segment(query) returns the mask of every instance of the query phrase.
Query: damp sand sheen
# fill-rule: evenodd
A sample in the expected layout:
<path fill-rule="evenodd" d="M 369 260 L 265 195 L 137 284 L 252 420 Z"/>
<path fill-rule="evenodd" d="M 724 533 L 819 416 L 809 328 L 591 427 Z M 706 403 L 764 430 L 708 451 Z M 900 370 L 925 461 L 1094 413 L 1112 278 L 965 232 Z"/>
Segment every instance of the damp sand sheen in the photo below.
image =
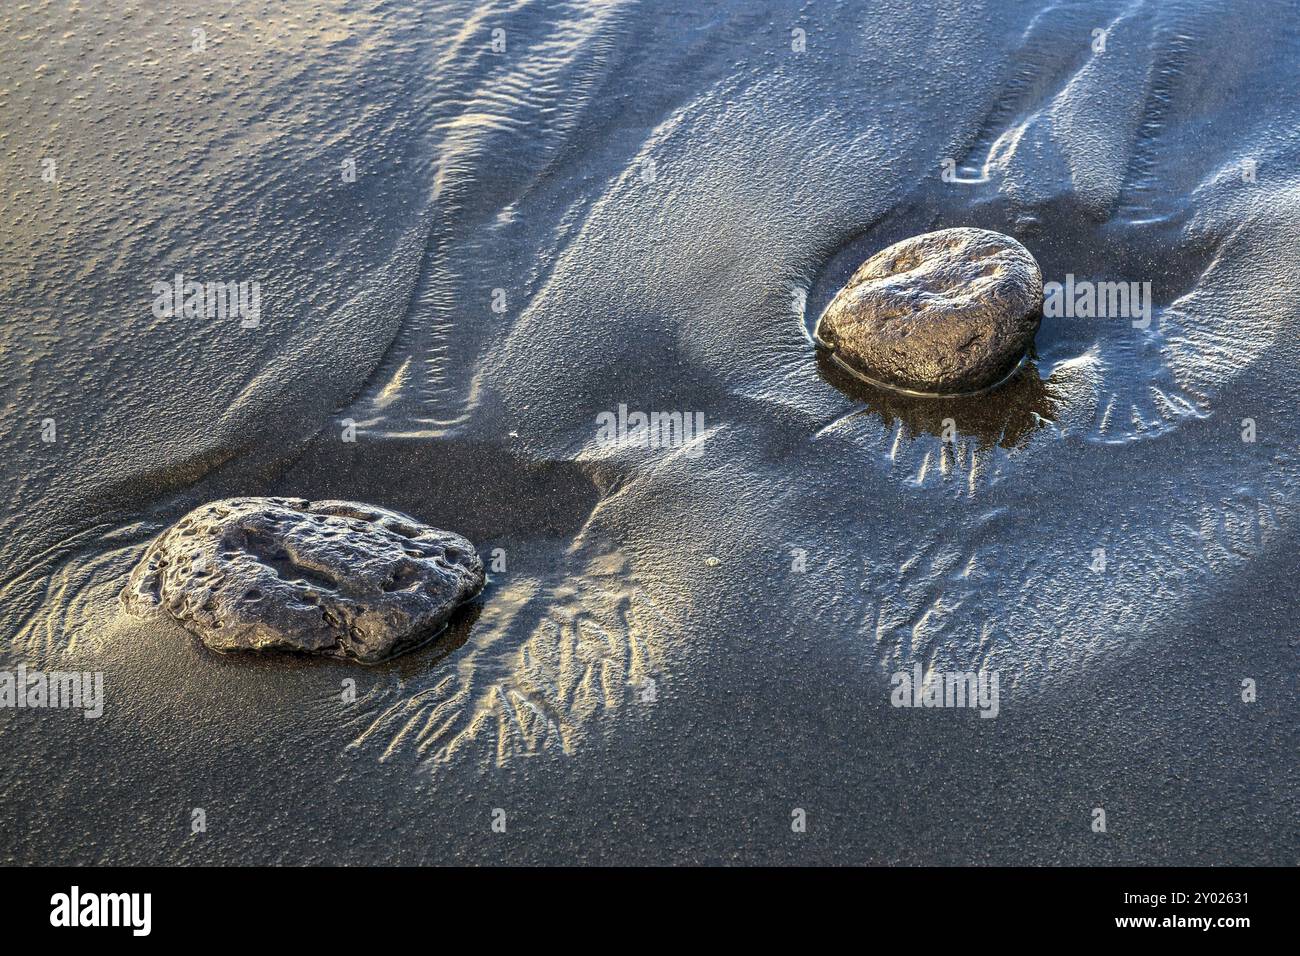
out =
<path fill-rule="evenodd" d="M 864 862 L 1294 863 L 1299 786 L 1293 716 L 1277 702 L 1294 680 L 1294 548 L 1299 509 L 1300 175 L 1287 131 L 1299 128 L 1300 13 L 1281 3 L 1253 15 L 1215 3 L 956 5 L 943 18 L 855 4 L 815 4 L 802 24 L 765 5 L 523 3 L 507 19 L 508 51 L 490 53 L 490 23 L 474 4 L 391 3 L 380 17 L 335 0 L 293 7 L 290 28 L 243 2 L 209 30 L 208 59 L 177 46 L 177 24 L 207 15 L 191 0 L 168 22 L 128 0 L 114 19 L 98 5 L 0 5 L 0 107 L 10 163 L 0 201 L 0 380 L 5 383 L 0 673 L 104 675 L 94 720 L 70 708 L 4 708 L 0 806 L 6 861 L 51 863 Z M 968 708 L 891 707 L 891 679 L 926 674 L 1000 674 L 996 720 Z M 597 440 L 598 416 L 621 408 L 680 412 L 691 442 L 638 446 Z M 188 514 L 225 502 L 214 537 L 248 519 L 251 539 L 195 561 L 175 533 Z M 1079 281 L 1142 289 L 1140 314 L 1114 322 L 1076 307 Z M 1117 840 L 1087 842 L 1060 795 L 1093 793 L 1102 780 Z M 258 292 L 258 321 L 205 306 L 214 285 Z M 155 309 L 155 284 L 203 283 L 205 309 Z M 355 594 L 340 547 L 371 534 Z M 137 567 L 151 550 L 192 559 L 154 577 Z M 274 528 L 230 502 L 286 501 Z M 944 320 L 946 352 L 927 354 L 920 323 Z M 177 826 L 195 806 L 208 810 L 207 839 Z M 509 809 L 509 840 L 484 825 L 491 807 Z M 827 312 L 858 270 L 902 242 L 858 284 Z M 1035 315 L 1055 283 L 1062 284 L 1061 314 Z M 808 830 L 792 843 L 790 806 L 808 810 Z M 226 575 L 210 597 L 194 570 Z M 1246 677 L 1261 690 L 1253 709 L 1237 692 Z"/>

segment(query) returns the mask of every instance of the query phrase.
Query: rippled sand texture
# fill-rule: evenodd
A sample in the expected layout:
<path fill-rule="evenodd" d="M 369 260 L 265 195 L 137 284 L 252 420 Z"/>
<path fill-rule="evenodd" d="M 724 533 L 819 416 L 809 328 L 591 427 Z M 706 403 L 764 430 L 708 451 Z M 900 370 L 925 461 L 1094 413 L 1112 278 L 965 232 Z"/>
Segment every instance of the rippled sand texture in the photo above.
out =
<path fill-rule="evenodd" d="M 89 860 L 787 859 L 1093 861 L 1294 859 L 1294 826 L 1262 849 L 1230 835 L 1294 817 L 1296 732 L 1277 701 L 1294 700 L 1295 654 L 1273 622 L 1294 617 L 1294 591 L 1260 588 L 1295 566 L 1300 160 L 1300 13 L 1286 3 L 903 4 L 736 3 L 429 3 L 195 4 L 12 4 L 0 13 L 0 337 L 4 407 L 4 664 L 105 670 L 106 716 L 0 714 L 5 743 L 28 758 L 5 768 L 0 812 L 26 827 L 6 859 Z M 366 500 L 467 535 L 493 570 L 480 605 L 433 646 L 372 670 L 291 659 L 216 659 L 175 626 L 128 620 L 113 599 L 151 536 L 203 500 L 255 493 Z M 1022 377 L 992 396 L 931 404 L 863 390 L 817 360 L 808 331 L 843 280 L 867 255 L 907 235 L 962 224 L 1008 232 L 1036 254 L 1045 278 L 1152 282 L 1153 321 L 1046 318 Z M 999 721 L 909 723 L 887 705 L 890 673 L 917 664 L 931 670 L 997 669 L 1004 697 Z M 218 318 L 154 318 L 151 284 L 180 272 L 196 280 L 261 282 L 261 327 Z M 597 441 L 597 416 L 620 408 L 703 413 L 705 432 L 682 449 L 611 448 Z M 1129 843 L 1077 845 L 1066 822 L 1100 787 L 1129 812 Z M 975 759 L 987 772 L 963 791 L 920 785 L 928 755 Z M 1227 708 L 1243 673 L 1222 663 L 1228 644 L 1271 690 L 1253 723 Z M 832 821 L 791 850 L 788 807 L 808 804 Z M 520 843 L 489 842 L 484 814 L 499 805 L 524 822 Z M 1152 794 L 1145 762 L 1191 768 Z M 208 808 L 212 832 L 188 833 L 194 806 Z M 1232 805 L 1233 825 L 1187 808 Z M 53 765 L 84 769 L 51 786 Z"/>

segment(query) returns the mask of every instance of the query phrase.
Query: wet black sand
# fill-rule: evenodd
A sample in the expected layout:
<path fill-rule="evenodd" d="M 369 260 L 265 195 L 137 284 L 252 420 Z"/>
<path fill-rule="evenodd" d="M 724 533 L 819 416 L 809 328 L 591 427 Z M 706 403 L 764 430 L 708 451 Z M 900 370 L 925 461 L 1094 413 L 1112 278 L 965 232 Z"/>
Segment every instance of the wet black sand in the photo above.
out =
<path fill-rule="evenodd" d="M 128 3 L 115 21 L 20 8 L 0 14 L 5 175 L 16 184 L 0 202 L 0 358 L 5 398 L 2 665 L 104 671 L 104 717 L 57 711 L 0 711 L 0 857 L 9 862 L 394 862 L 1295 863 L 1299 857 L 1296 591 L 1298 295 L 1296 13 L 1288 4 L 972 4 L 957 10 L 770 4 L 450 7 L 417 4 L 233 10 L 205 22 L 219 58 L 189 52 L 194 9 L 154 18 Z M 123 615 L 116 593 L 150 537 L 200 502 L 252 493 L 363 499 L 456 531 L 505 560 L 476 604 L 437 642 L 380 667 L 211 655 L 179 627 Z M 848 269 L 903 235 L 960 224 L 1000 229 L 1021 239 L 1053 278 L 1152 282 L 1153 321 L 1046 319 L 1021 378 L 991 395 L 937 406 L 861 389 L 818 361 L 808 330 Z M 264 282 L 263 326 L 150 315 L 150 283 L 174 275 Z M 913 667 L 1000 672 L 1000 715 L 890 707 L 890 675 Z M 595 441 L 597 416 L 620 406 L 703 413 L 707 432 L 687 449 L 606 448 Z M 39 180 L 42 154 L 59 157 L 60 183 Z M 338 178 L 346 156 L 360 159 L 357 183 Z M 943 182 L 940 161 L 952 157 L 962 182 Z"/>

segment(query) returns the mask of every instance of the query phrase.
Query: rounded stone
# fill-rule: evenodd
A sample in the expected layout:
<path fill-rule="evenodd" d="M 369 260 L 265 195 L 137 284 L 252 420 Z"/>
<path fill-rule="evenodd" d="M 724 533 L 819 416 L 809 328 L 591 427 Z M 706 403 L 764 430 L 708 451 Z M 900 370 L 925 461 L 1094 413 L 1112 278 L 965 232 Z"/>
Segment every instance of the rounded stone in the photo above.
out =
<path fill-rule="evenodd" d="M 1000 382 L 1015 369 L 1033 341 L 1041 320 L 1043 277 L 1032 254 L 1015 239 L 995 232 L 971 228 L 950 228 L 905 239 L 873 255 L 860 266 L 823 312 L 815 329 L 815 338 L 848 370 L 875 383 L 906 391 L 936 395 L 964 394 L 983 390 Z"/>
<path fill-rule="evenodd" d="M 152 543 L 131 573 L 121 599 L 136 614 L 160 608 L 198 636 L 207 647 L 218 652 L 288 650 L 373 663 L 415 647 L 437 634 L 458 607 L 478 594 L 485 582 L 484 566 L 471 543 L 459 535 L 429 527 L 404 514 L 350 501 L 249 497 L 212 502 L 189 513 Z"/>

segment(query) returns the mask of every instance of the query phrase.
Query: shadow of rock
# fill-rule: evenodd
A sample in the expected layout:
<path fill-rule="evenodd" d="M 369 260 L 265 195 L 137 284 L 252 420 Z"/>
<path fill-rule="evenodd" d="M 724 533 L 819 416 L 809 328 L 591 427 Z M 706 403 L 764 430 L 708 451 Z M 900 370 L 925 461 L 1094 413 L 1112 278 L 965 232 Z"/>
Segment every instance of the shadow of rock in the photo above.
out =
<path fill-rule="evenodd" d="M 939 438 L 952 437 L 954 433 L 975 438 L 982 449 L 996 445 L 1008 450 L 1023 446 L 1035 431 L 1054 420 L 1054 405 L 1048 385 L 1039 375 L 1033 358 L 1026 360 L 1011 378 L 989 391 L 975 395 L 955 397 L 924 397 L 905 394 L 871 384 L 852 374 L 823 349 L 817 351 L 817 364 L 823 378 L 853 400 L 861 403 L 888 428 L 901 423 L 908 438 L 929 434 Z"/>

